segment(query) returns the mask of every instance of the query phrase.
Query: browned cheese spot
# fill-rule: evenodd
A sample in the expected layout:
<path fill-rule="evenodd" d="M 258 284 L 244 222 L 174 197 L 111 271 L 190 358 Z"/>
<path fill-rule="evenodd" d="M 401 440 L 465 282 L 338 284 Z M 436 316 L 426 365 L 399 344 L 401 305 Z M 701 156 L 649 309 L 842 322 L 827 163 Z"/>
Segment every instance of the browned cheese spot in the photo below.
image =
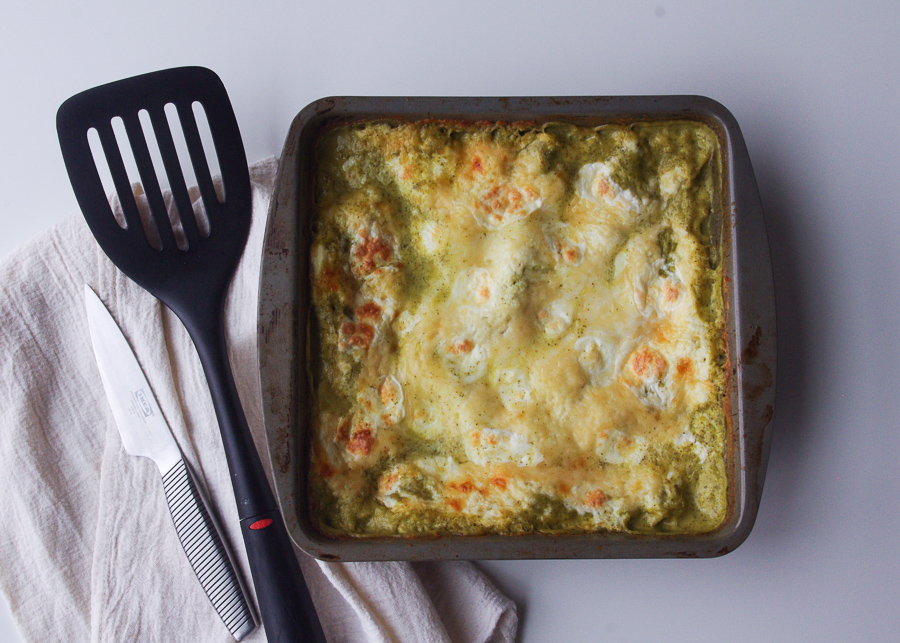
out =
<path fill-rule="evenodd" d="M 502 491 L 506 491 L 508 483 L 506 478 L 498 476 L 493 476 L 495 477 L 490 478 L 490 482 L 493 486 Z"/>
<path fill-rule="evenodd" d="M 599 508 L 607 501 L 607 497 L 604 491 L 598 489 L 588 492 L 585 496 L 585 505 L 594 508 Z"/>
<path fill-rule="evenodd" d="M 374 329 L 371 324 L 363 322 L 356 323 L 350 322 L 345 322 L 341 327 L 342 341 L 343 347 L 354 346 L 368 349 L 374 336 Z"/>
<path fill-rule="evenodd" d="M 361 319 L 370 319 L 375 320 L 380 316 L 382 309 L 376 302 L 368 302 L 356 308 L 356 315 Z"/>
<path fill-rule="evenodd" d="M 370 424 L 362 423 L 352 434 L 347 444 L 347 450 L 352 453 L 365 456 L 370 454 L 375 441 Z"/>
<path fill-rule="evenodd" d="M 470 339 L 465 339 L 458 342 L 451 344 L 447 351 L 454 355 L 459 355 L 464 353 L 468 353 L 472 351 L 475 345 Z"/>
<path fill-rule="evenodd" d="M 331 292 L 338 292 L 341 288 L 341 274 L 337 269 L 331 266 L 327 266 L 322 269 L 319 278 L 319 284 L 322 289 Z"/>
<path fill-rule="evenodd" d="M 389 378 L 381 385 L 379 392 L 380 398 L 383 404 L 387 405 L 388 404 L 397 403 L 399 400 L 399 392 Z"/>
<path fill-rule="evenodd" d="M 361 234 L 362 240 L 352 248 L 352 255 L 356 260 L 353 270 L 356 275 L 363 276 L 373 273 L 377 267 L 379 262 L 384 263 L 389 262 L 393 254 L 393 250 L 390 244 L 380 237 L 372 237 L 365 231 Z"/>
<path fill-rule="evenodd" d="M 693 363 L 690 358 L 684 357 L 677 362 L 676 367 L 676 371 L 680 376 L 684 377 L 693 376 Z"/>
<path fill-rule="evenodd" d="M 651 348 L 645 346 L 638 349 L 633 353 L 629 359 L 629 365 L 632 371 L 638 376 L 643 379 L 659 379 L 663 377 L 668 369 L 668 364 L 664 357 L 658 352 Z"/>

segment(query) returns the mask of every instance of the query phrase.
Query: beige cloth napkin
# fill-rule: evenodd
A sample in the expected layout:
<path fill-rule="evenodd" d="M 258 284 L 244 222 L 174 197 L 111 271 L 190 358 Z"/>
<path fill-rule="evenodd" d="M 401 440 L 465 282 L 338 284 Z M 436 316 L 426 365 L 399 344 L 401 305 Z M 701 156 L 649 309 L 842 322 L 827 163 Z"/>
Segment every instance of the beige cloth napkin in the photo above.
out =
<path fill-rule="evenodd" d="M 90 344 L 82 296 L 85 282 L 100 295 L 130 342 L 180 446 L 206 488 L 225 529 L 244 579 L 251 584 L 217 425 L 200 363 L 184 328 L 168 309 L 117 271 L 95 243 L 81 216 L 68 219 L 0 263 L 0 585 L 25 641 L 160 642 L 215 642 L 232 640 L 193 575 L 181 549 L 168 512 L 158 471 L 151 461 L 126 455 L 103 392 Z M 518 621 L 514 603 L 498 592 L 476 567 L 466 562 L 417 563 L 322 563 L 300 553 L 301 563 L 329 641 L 394 642 L 509 642 L 514 640 Z M 271 158 L 252 166 L 254 218 L 250 238 L 229 296 L 227 320 L 235 378 L 258 447 L 264 447 L 256 356 L 256 306 L 259 257 L 276 162 Z M 244 640 L 261 643 L 266 638 L 262 628 Z"/>

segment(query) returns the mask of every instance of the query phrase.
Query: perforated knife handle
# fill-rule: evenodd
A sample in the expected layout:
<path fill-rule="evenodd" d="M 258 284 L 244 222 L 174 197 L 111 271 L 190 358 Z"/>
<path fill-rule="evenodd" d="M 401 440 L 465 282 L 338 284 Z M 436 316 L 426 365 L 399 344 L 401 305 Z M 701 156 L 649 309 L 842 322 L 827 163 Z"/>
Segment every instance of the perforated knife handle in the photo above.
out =
<path fill-rule="evenodd" d="M 163 475 L 164 490 L 178 537 L 194 572 L 216 611 L 234 638 L 239 641 L 256 629 L 255 620 L 222 538 L 191 473 L 185 462 L 182 458 L 175 466 Z"/>

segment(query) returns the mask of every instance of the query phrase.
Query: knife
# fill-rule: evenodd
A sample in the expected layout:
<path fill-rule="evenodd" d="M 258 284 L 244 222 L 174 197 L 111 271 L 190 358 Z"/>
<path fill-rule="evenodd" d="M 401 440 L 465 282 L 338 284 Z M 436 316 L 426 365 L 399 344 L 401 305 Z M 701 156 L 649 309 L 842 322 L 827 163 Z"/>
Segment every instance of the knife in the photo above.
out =
<path fill-rule="evenodd" d="M 176 442 L 145 377 L 125 337 L 103 303 L 86 283 L 84 294 L 92 343 L 102 382 L 125 449 L 130 455 L 148 457 L 156 463 L 162 476 L 163 488 L 178 537 L 193 570 L 212 605 L 234 638 L 239 641 L 256 629 L 257 625 L 221 534 L 206 505 L 205 499 Z"/>

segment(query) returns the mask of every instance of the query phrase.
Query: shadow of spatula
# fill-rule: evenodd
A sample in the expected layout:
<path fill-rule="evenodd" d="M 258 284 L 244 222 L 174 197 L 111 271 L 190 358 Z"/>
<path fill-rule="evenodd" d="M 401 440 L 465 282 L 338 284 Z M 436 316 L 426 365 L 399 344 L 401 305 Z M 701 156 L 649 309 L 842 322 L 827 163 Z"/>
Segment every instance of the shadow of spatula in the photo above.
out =
<path fill-rule="evenodd" d="M 325 641 L 284 524 L 266 478 L 237 393 L 228 359 L 224 322 L 224 299 L 248 236 L 251 220 L 251 189 L 246 158 L 236 118 L 222 82 L 212 71 L 195 66 L 155 72 L 104 85 L 73 96 L 60 107 L 57 116 L 57 130 L 65 163 L 76 197 L 88 224 L 99 245 L 121 271 L 168 306 L 182 321 L 196 345 L 208 382 L 220 428 L 261 617 L 270 642 Z M 168 104 L 175 106 L 209 226 L 197 223 L 166 111 Z M 112 122 L 121 117 L 157 235 L 146 233 Z M 216 193 L 195 115 L 195 102 L 203 107 L 220 167 L 224 196 Z M 124 225 L 114 216 L 89 141 L 89 131 L 96 131 L 121 207 Z M 155 138 L 183 232 L 171 223 L 147 141 Z M 140 120 L 149 117 L 151 136 Z"/>

